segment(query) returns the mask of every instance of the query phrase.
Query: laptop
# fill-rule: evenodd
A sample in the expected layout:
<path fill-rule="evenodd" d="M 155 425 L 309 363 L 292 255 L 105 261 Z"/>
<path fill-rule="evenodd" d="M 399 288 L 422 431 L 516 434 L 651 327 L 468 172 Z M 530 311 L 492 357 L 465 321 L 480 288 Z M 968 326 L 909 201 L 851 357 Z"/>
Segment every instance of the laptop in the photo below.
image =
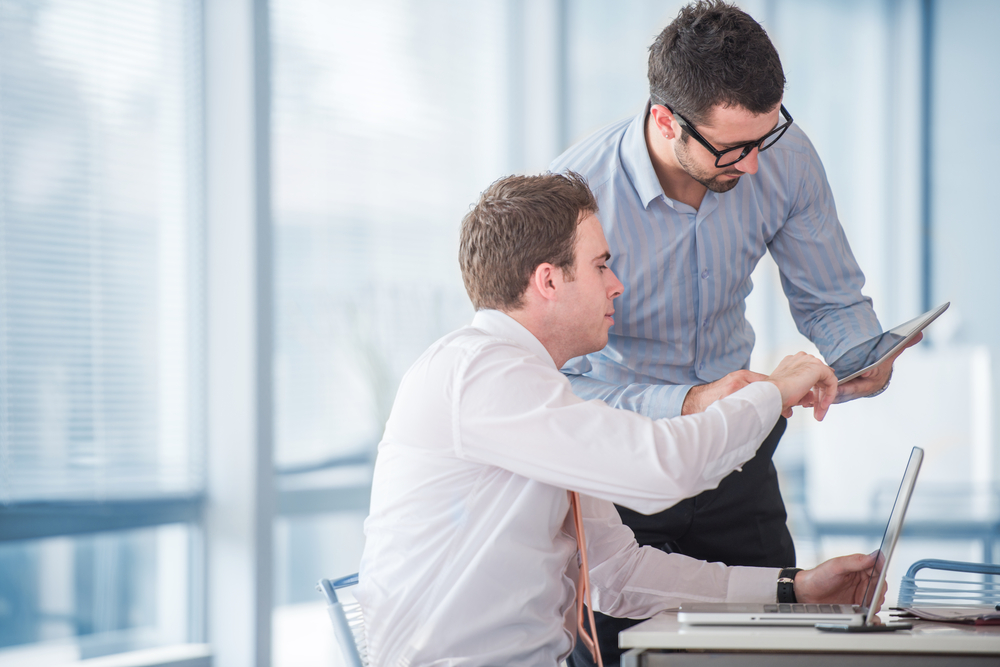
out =
<path fill-rule="evenodd" d="M 819 624 L 822 629 L 839 629 L 873 627 L 873 620 L 878 609 L 871 601 L 882 599 L 889 562 L 900 533 L 924 454 L 921 448 L 913 447 L 889 519 L 880 548 L 876 566 L 869 577 L 863 605 L 843 604 L 766 604 L 700 603 L 684 604 L 679 608 L 678 621 L 683 624 L 694 625 L 778 625 L 815 626 Z"/>

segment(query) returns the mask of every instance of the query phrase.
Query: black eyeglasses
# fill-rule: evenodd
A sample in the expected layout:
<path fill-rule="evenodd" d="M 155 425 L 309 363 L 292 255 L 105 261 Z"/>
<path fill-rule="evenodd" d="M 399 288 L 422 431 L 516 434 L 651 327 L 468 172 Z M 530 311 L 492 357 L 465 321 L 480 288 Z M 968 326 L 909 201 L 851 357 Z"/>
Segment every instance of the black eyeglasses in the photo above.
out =
<path fill-rule="evenodd" d="M 777 142 L 791 124 L 793 119 L 782 104 L 779 111 L 786 121 L 776 127 L 760 139 L 720 151 L 715 148 L 703 137 L 697 131 L 694 126 L 679 114 L 671 110 L 679 125 L 715 157 L 715 167 L 720 168 L 730 166 L 742 160 L 750 154 L 755 147 L 760 152 L 765 151 Z M 670 109 L 667 105 L 654 100 L 655 103 Z"/>

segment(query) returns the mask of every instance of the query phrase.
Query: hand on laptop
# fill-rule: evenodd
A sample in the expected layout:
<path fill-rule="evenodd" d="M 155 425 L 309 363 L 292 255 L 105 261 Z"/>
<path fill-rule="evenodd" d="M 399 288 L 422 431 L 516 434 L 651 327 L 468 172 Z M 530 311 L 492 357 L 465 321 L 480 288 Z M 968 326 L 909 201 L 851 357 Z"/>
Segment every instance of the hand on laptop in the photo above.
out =
<path fill-rule="evenodd" d="M 794 585 L 796 599 L 802 603 L 852 604 L 863 605 L 866 588 L 873 570 L 883 562 L 879 557 L 881 552 L 877 551 L 869 555 L 857 554 L 830 559 L 810 570 L 804 570 L 796 574 Z M 884 589 L 879 599 L 873 602 L 878 610 L 884 601 L 885 596 Z M 879 576 L 877 571 L 875 581 Z"/>
<path fill-rule="evenodd" d="M 813 407 L 816 420 L 822 420 L 837 394 L 837 379 L 832 369 L 815 357 L 803 352 L 783 358 L 772 374 L 764 379 L 776 385 L 781 392 L 783 415 L 790 418 L 793 406 Z"/>

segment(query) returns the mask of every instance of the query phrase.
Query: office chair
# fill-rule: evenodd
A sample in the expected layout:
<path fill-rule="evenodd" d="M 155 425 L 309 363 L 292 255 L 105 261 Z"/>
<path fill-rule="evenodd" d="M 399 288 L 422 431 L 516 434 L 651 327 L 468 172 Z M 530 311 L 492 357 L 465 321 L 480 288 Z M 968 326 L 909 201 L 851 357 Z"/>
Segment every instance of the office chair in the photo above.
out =
<path fill-rule="evenodd" d="M 360 605 L 354 598 L 352 590 L 358 583 L 358 573 L 335 580 L 321 579 L 317 587 L 326 597 L 328 614 L 334 627 L 334 631 L 344 656 L 346 664 L 350 667 L 368 667 L 367 646 L 363 615 Z"/>

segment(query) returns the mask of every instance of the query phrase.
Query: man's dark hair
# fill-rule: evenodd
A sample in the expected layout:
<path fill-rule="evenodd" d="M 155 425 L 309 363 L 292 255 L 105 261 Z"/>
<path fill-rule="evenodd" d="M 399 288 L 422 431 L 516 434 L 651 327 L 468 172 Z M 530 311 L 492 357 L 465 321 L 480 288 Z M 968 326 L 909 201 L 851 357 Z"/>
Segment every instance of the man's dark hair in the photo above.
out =
<path fill-rule="evenodd" d="M 651 97 L 654 103 L 663 104 L 693 124 L 705 124 L 712 108 L 718 105 L 743 108 L 754 114 L 770 112 L 780 101 L 784 92 L 785 79 L 778 54 L 763 28 L 751 17 L 736 6 L 717 0 L 701 0 L 683 7 L 674 21 L 662 31 L 650 48 L 648 71 Z"/>
<path fill-rule="evenodd" d="M 459 258 L 463 280 L 468 294 L 476 310 L 487 309 L 514 310 L 523 306 L 523 297 L 535 270 L 541 263 L 549 263 L 562 270 L 568 280 L 572 280 L 578 224 L 586 213 L 597 213 L 597 204 L 584 178 L 572 171 L 561 174 L 546 173 L 538 176 L 510 176 L 494 182 L 482 195 L 478 202 L 462 221 Z"/>

